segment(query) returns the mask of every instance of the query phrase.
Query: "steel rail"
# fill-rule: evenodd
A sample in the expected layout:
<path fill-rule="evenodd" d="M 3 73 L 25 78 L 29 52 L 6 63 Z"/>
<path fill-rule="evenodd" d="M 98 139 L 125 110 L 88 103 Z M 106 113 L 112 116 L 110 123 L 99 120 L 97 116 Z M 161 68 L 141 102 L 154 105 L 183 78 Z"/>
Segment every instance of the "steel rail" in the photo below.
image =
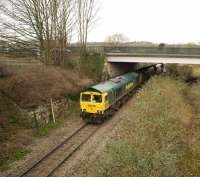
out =
<path fill-rule="evenodd" d="M 18 177 L 23 177 L 27 175 L 29 173 L 35 168 L 42 162 L 55 152 L 59 149 L 70 140 L 79 132 L 89 124 L 85 123 L 83 125 L 76 130 L 68 137 L 62 142 L 54 148 L 39 160 L 27 170 L 22 174 Z"/>
<path fill-rule="evenodd" d="M 67 155 L 55 168 L 51 170 L 52 171 L 48 174 L 49 175 L 45 177 L 49 177 L 53 175 L 58 168 L 59 170 L 59 166 L 60 167 L 73 155 L 76 151 L 80 149 L 80 147 L 84 145 L 95 133 L 101 126 L 98 126 L 95 130 L 90 133 L 88 137 L 87 135 L 87 139 L 86 137 L 77 147 L 72 150 L 74 151 L 69 152 L 71 153 Z"/>

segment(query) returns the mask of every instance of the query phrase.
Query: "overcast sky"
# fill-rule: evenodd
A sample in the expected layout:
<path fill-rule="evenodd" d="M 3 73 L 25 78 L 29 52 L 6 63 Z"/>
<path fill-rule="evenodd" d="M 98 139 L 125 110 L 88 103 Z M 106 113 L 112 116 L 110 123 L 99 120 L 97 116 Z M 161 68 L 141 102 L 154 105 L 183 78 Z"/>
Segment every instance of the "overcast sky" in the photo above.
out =
<path fill-rule="evenodd" d="M 126 35 L 131 41 L 146 41 L 172 43 L 200 42 L 200 0 L 104 0 L 99 15 L 100 19 L 93 30 L 89 36 L 89 41 L 104 41 L 107 36 L 116 33 L 122 33 Z"/>

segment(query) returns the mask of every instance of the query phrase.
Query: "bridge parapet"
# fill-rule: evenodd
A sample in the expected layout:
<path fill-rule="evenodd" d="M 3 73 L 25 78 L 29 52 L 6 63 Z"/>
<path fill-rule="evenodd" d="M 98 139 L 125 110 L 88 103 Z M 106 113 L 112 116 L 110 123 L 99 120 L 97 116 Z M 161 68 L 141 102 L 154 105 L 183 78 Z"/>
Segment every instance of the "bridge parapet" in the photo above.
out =
<path fill-rule="evenodd" d="M 120 46 L 118 47 L 105 47 L 104 50 L 105 53 L 121 53 L 138 54 L 148 55 L 152 54 L 165 55 L 171 54 L 180 55 L 200 55 L 200 47 L 167 47 L 169 46 L 163 47 L 159 47 L 155 46 L 151 47 L 145 47 L 139 46 L 135 47 L 125 46 Z"/>

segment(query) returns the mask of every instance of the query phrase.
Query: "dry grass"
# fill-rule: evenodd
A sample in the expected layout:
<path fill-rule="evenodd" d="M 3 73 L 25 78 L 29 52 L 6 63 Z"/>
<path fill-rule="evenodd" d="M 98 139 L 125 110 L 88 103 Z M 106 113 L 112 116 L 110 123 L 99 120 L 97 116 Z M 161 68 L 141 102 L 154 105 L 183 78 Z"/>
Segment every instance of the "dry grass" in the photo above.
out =
<path fill-rule="evenodd" d="M 195 84 L 194 84 L 189 87 L 188 88 L 187 92 L 186 93 L 186 97 L 189 101 L 190 103 L 193 107 L 195 111 L 199 114 L 200 114 L 200 82 L 199 82 Z"/>
<path fill-rule="evenodd" d="M 200 78 L 200 65 L 193 65 L 192 68 L 193 69 L 192 73 L 193 77 L 197 77 Z"/>
<path fill-rule="evenodd" d="M 200 165 L 199 161 L 200 153 L 200 82 L 199 82 L 195 84 L 194 84 L 188 88 L 186 92 L 185 97 L 193 108 L 194 116 L 193 123 L 190 130 L 188 133 L 190 136 L 189 141 L 188 139 L 189 147 L 183 157 L 182 164 L 182 168 L 185 172 L 185 176 L 200 176 Z"/>
<path fill-rule="evenodd" d="M 187 87 L 184 83 L 167 77 L 156 77 L 152 79 L 143 87 L 132 101 L 132 106 L 128 112 L 124 115 L 124 118 L 119 130 L 116 135 L 108 146 L 105 154 L 97 164 L 91 176 L 102 177 L 118 176 L 135 177 L 147 177 L 151 176 L 158 177 L 178 177 L 184 176 L 191 177 L 200 175 L 200 165 L 197 157 L 200 157 L 200 151 L 199 130 L 197 134 L 196 132 L 199 128 L 194 120 L 195 116 L 195 113 L 192 106 L 186 98 L 185 95 Z"/>

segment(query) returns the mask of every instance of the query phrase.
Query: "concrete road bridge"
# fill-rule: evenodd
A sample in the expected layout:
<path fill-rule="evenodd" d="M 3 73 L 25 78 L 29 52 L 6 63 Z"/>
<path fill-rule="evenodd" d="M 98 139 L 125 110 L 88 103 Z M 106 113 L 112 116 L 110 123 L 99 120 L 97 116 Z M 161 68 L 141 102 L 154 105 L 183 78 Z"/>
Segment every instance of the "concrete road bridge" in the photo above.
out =
<path fill-rule="evenodd" d="M 110 51 L 106 53 L 106 56 L 108 72 L 111 77 L 114 76 L 118 75 L 141 68 L 141 67 L 151 65 L 155 63 L 172 64 L 195 64 L 200 65 L 200 48 L 166 48 L 162 49 L 157 47 L 148 48 L 150 47 L 145 48 L 145 47 L 141 48 L 135 47 L 137 48 L 131 47 L 133 48 L 127 48 L 121 47 L 123 48 L 117 48 L 117 50 L 108 50 Z"/>
<path fill-rule="evenodd" d="M 108 53 L 106 54 L 107 58 L 107 61 L 111 63 L 149 63 L 154 63 L 173 64 L 200 64 L 200 55 L 188 55 L 190 56 L 184 55 L 177 55 L 169 54 L 163 55 L 155 54 L 143 55 L 127 53 Z"/>

